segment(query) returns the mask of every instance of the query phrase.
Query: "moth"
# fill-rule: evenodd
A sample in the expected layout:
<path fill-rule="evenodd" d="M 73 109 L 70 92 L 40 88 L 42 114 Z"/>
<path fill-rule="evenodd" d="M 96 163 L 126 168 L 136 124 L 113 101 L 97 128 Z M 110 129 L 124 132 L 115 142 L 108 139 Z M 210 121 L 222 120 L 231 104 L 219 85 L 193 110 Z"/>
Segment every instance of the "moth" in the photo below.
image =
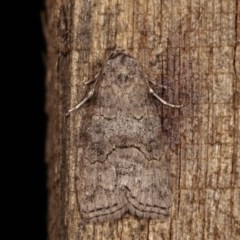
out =
<path fill-rule="evenodd" d="M 167 102 L 155 93 L 152 87 L 152 83 L 146 76 L 137 60 L 123 51 L 116 51 L 110 55 L 99 74 L 91 81 L 86 83 L 90 85 L 90 90 L 80 103 L 68 111 L 68 115 L 79 108 L 84 107 L 82 115 L 82 123 L 80 131 L 78 154 L 76 169 L 76 188 L 77 198 L 81 215 L 84 221 L 88 222 L 103 221 L 120 218 L 123 214 L 128 213 L 141 218 L 157 218 L 162 219 L 168 217 L 171 204 L 171 192 L 169 184 L 169 177 L 167 163 L 162 157 L 163 151 L 161 141 L 161 122 L 154 97 L 165 105 L 179 109 L 183 105 L 174 105 Z"/>

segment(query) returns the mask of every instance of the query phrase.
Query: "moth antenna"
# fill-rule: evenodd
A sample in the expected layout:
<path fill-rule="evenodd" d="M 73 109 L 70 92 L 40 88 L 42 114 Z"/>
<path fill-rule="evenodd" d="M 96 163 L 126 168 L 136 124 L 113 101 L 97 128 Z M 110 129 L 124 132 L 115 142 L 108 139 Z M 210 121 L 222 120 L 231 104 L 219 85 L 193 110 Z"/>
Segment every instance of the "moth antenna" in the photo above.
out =
<path fill-rule="evenodd" d="M 84 85 L 87 85 L 95 82 L 97 80 L 95 79 L 91 79 L 91 80 L 86 81 L 85 80 Z"/>
<path fill-rule="evenodd" d="M 154 92 L 152 88 L 149 88 L 150 93 L 155 97 L 162 103 L 165 105 L 169 106 L 170 107 L 176 108 L 180 108 L 184 106 L 185 105 L 176 105 L 169 103 L 163 99 Z"/>
<path fill-rule="evenodd" d="M 149 92 L 155 97 L 162 103 L 167 106 L 175 108 L 180 108 L 184 106 L 183 104 L 181 105 L 176 105 L 169 103 L 163 99 L 158 95 L 156 94 L 152 88 L 151 88 L 149 83 L 151 83 L 156 86 L 157 84 L 152 81 L 148 79 L 145 80 L 149 89 Z M 165 89 L 168 89 L 168 87 L 163 85 L 157 85 Z"/>
<path fill-rule="evenodd" d="M 149 79 L 147 81 L 154 85 L 154 86 L 158 86 L 165 89 L 166 89 L 170 88 L 164 85 L 158 84 L 153 81 Z"/>
<path fill-rule="evenodd" d="M 74 111 L 78 109 L 88 101 L 93 95 L 94 94 L 97 81 L 100 74 L 101 73 L 97 73 L 93 79 L 88 81 L 86 81 L 85 80 L 84 85 L 92 84 L 93 82 L 94 84 L 93 88 L 89 91 L 88 95 L 78 104 L 74 107 L 70 109 L 66 115 L 67 116 L 68 116 Z"/>
<path fill-rule="evenodd" d="M 94 77 L 93 79 L 89 80 L 84 82 L 84 85 L 89 85 L 87 84 L 95 83 L 97 80 L 100 74 L 98 72 Z"/>
<path fill-rule="evenodd" d="M 66 115 L 67 116 L 71 115 L 69 114 L 76 110 L 78 109 L 83 105 L 93 96 L 95 89 L 91 89 L 86 97 L 78 104 L 74 107 L 70 109 Z"/>

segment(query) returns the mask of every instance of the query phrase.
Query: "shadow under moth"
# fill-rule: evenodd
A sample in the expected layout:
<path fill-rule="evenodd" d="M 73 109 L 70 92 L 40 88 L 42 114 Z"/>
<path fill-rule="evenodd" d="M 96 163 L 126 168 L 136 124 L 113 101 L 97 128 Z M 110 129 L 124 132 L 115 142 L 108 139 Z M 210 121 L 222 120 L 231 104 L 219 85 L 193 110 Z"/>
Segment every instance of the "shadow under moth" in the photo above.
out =
<path fill-rule="evenodd" d="M 76 167 L 76 192 L 81 215 L 84 221 L 88 222 L 103 221 L 120 218 L 126 212 L 141 218 L 157 218 L 162 219 L 168 216 L 171 203 L 171 195 L 167 165 L 162 156 L 163 150 L 160 143 L 161 135 L 161 122 L 154 97 L 167 106 L 178 108 L 182 106 L 168 103 L 158 96 L 150 86 L 155 83 L 148 80 L 137 60 L 122 51 L 115 51 L 106 62 L 100 72 L 93 81 L 87 82 L 91 89 L 83 100 L 76 106 L 69 110 L 68 114 L 84 106 L 82 126 L 81 125 L 78 157 Z"/>

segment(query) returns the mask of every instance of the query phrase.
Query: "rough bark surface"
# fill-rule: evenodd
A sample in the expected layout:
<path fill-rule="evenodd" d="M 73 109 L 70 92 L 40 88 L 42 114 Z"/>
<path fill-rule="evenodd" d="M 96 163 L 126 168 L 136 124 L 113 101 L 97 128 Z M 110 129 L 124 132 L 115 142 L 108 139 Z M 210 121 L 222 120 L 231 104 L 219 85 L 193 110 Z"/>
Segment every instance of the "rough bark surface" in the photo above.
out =
<path fill-rule="evenodd" d="M 49 202 L 49 239 L 73 240 L 86 239 L 226 239 L 240 239 L 240 81 L 240 27 L 239 0 L 184 0 L 180 1 L 142 0 L 133 1 L 113 0 L 46 0 L 46 23 L 45 30 L 48 47 L 47 96 L 47 110 L 49 117 L 47 147 Z M 80 100 L 85 92 L 84 80 L 91 79 L 101 68 L 108 55 L 115 46 L 128 50 L 142 65 L 151 78 L 168 86 L 174 91 L 164 91 L 161 97 L 172 102 L 180 98 L 177 93 L 172 96 L 171 92 L 188 93 L 188 104 L 179 111 L 163 106 L 159 107 L 164 143 L 164 152 L 168 157 L 170 166 L 172 191 L 172 205 L 170 216 L 167 221 L 140 219 L 127 214 L 122 219 L 82 225 L 76 199 L 75 178 L 75 170 L 81 124 L 81 114 L 73 115 L 69 118 L 65 117 L 66 112 Z"/>

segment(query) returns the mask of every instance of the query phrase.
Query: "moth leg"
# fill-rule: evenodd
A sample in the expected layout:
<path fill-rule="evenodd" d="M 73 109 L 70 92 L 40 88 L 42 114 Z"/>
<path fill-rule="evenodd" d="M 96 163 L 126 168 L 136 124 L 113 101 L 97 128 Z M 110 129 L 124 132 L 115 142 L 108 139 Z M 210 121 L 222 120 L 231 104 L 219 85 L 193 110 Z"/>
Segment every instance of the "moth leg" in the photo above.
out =
<path fill-rule="evenodd" d="M 78 109 L 93 96 L 94 92 L 94 89 L 91 89 L 86 97 L 78 104 L 74 107 L 70 109 L 66 115 L 67 116 L 69 116 L 71 112 L 72 112 Z"/>
<path fill-rule="evenodd" d="M 176 108 L 180 108 L 184 105 L 177 105 L 171 104 L 167 102 L 155 93 L 152 88 L 149 87 L 149 90 L 151 94 L 155 97 L 162 103 L 165 105 L 169 106 L 170 107 Z"/>

